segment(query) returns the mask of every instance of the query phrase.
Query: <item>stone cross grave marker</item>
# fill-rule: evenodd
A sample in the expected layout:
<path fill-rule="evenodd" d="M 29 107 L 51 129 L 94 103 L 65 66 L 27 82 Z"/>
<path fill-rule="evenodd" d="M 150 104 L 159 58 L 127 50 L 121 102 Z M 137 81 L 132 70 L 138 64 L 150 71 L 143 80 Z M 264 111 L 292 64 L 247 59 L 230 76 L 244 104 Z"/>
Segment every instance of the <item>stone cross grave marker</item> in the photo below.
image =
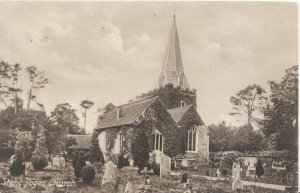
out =
<path fill-rule="evenodd" d="M 166 155 L 162 155 L 161 157 L 160 164 L 160 177 L 165 176 L 163 175 L 167 175 L 171 173 L 171 159 L 170 157 Z"/>
<path fill-rule="evenodd" d="M 110 182 L 115 183 L 116 181 L 116 177 L 115 172 L 114 165 L 112 161 L 110 161 L 106 164 L 105 169 L 105 171 L 103 176 L 102 185 L 103 186 L 105 184 Z"/>
<path fill-rule="evenodd" d="M 241 168 L 239 164 L 238 164 L 236 168 L 236 175 L 235 179 L 232 184 L 232 190 L 241 190 L 243 189 L 243 185 L 242 182 L 240 178 Z"/>
<path fill-rule="evenodd" d="M 148 171 L 148 168 L 146 167 L 143 168 L 145 169 L 140 172 L 143 174 L 144 174 L 144 184 L 143 189 L 145 190 L 149 190 L 150 188 L 150 184 L 147 179 L 147 175 L 149 174 L 153 174 L 153 172 L 152 171 Z"/>

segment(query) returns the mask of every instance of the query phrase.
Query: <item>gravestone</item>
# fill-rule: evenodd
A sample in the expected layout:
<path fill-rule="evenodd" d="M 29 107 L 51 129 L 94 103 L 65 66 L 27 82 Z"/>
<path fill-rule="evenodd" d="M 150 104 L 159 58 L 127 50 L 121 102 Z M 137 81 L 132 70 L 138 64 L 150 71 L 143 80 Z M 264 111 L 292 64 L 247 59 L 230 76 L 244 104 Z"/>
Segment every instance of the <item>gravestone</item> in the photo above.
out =
<path fill-rule="evenodd" d="M 105 169 L 105 171 L 103 176 L 102 185 L 102 186 L 107 183 L 111 182 L 112 183 L 116 183 L 116 177 L 115 173 L 114 164 L 112 161 L 110 161 L 106 164 Z"/>
<path fill-rule="evenodd" d="M 232 168 L 232 178 L 235 179 L 236 177 L 236 172 L 237 164 L 238 163 L 234 162 Z"/>
<path fill-rule="evenodd" d="M 206 176 L 210 176 L 209 170 L 207 168 L 206 172 Z"/>
<path fill-rule="evenodd" d="M 217 177 L 219 178 L 221 173 L 219 169 L 217 169 L 216 176 Z"/>
<path fill-rule="evenodd" d="M 59 166 L 60 168 L 65 167 L 65 158 L 62 156 L 60 156 L 59 159 Z"/>
<path fill-rule="evenodd" d="M 187 183 L 188 179 L 188 173 L 184 172 L 186 173 L 182 173 L 181 178 L 181 183 Z"/>
<path fill-rule="evenodd" d="M 126 185 L 126 187 L 124 193 L 133 193 L 132 185 L 129 181 Z"/>
<path fill-rule="evenodd" d="M 130 166 L 133 166 L 134 162 L 135 161 L 131 158 L 129 158 L 129 162 Z"/>
<path fill-rule="evenodd" d="M 53 164 L 51 165 L 59 167 L 60 158 L 58 156 L 54 156 L 56 157 L 53 157 Z"/>
<path fill-rule="evenodd" d="M 232 190 L 241 190 L 243 189 L 243 185 L 241 180 L 240 177 L 241 168 L 239 164 L 238 164 L 236 168 L 236 174 L 235 179 L 232 184 Z"/>
<path fill-rule="evenodd" d="M 160 177 L 161 177 L 165 175 L 169 175 L 171 172 L 171 159 L 170 157 L 166 155 L 162 155 L 161 157 L 160 164 Z"/>
<path fill-rule="evenodd" d="M 186 159 L 182 159 L 181 166 L 184 167 L 188 167 L 188 160 Z"/>
<path fill-rule="evenodd" d="M 12 155 L 10 159 L 10 164 L 14 164 L 13 163 L 16 158 L 16 155 Z"/>

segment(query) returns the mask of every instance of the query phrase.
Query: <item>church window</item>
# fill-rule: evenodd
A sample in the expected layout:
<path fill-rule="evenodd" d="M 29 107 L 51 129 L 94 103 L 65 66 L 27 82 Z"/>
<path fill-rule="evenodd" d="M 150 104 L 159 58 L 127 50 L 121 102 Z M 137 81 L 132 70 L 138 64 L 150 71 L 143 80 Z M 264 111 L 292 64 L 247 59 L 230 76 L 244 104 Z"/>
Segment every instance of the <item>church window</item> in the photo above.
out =
<path fill-rule="evenodd" d="M 195 127 L 191 127 L 188 132 L 188 138 L 187 147 L 187 151 L 196 151 L 197 138 L 196 137 L 196 129 Z"/>
<path fill-rule="evenodd" d="M 162 135 L 161 133 L 156 131 L 153 136 L 153 150 L 163 151 L 163 140 L 164 140 Z"/>
<path fill-rule="evenodd" d="M 180 107 L 186 106 L 185 105 L 185 101 L 180 101 Z"/>

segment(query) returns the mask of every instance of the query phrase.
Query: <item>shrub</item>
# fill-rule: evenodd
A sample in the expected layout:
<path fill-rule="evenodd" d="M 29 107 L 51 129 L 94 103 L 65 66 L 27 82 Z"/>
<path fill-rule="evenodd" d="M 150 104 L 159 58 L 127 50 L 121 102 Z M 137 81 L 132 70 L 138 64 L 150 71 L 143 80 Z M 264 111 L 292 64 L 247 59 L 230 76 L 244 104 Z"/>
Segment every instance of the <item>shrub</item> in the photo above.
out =
<path fill-rule="evenodd" d="M 87 165 L 83 167 L 82 170 L 82 175 L 83 183 L 88 184 L 92 184 L 94 179 L 95 179 L 95 174 L 96 174 L 95 170 L 92 166 L 88 165 Z"/>
<path fill-rule="evenodd" d="M 258 177 L 259 178 L 264 174 L 264 170 L 261 159 L 258 159 L 256 167 L 256 174 Z"/>
<path fill-rule="evenodd" d="M 11 165 L 10 168 L 10 174 L 15 177 L 24 174 L 25 170 L 25 166 L 23 162 L 22 154 L 19 152 L 17 152 L 16 155 L 15 159 Z"/>
<path fill-rule="evenodd" d="M 86 159 L 84 153 L 85 152 L 80 151 L 79 150 L 76 154 L 75 160 L 73 161 L 73 165 L 75 176 L 78 178 L 82 176 L 82 168 L 87 164 L 85 163 Z"/>
<path fill-rule="evenodd" d="M 4 161 L 9 159 L 13 154 L 14 153 L 14 149 L 10 147 L 0 147 L 0 152 L 1 158 L 0 156 L 0 161 Z"/>
<path fill-rule="evenodd" d="M 148 139 L 144 131 L 139 131 L 137 134 L 137 135 L 133 141 L 132 146 L 132 154 L 134 162 L 139 169 L 140 170 L 142 170 L 147 165 L 149 158 L 149 153 L 150 149 Z"/>
<path fill-rule="evenodd" d="M 45 156 L 38 154 L 36 154 L 32 156 L 32 163 L 34 170 L 39 171 L 45 170 L 43 169 L 47 166 L 48 162 L 47 158 Z"/>
<path fill-rule="evenodd" d="M 120 154 L 118 157 L 118 161 L 117 165 L 118 169 L 120 169 L 126 166 L 129 166 L 129 162 L 128 158 L 125 158 L 123 154 Z"/>

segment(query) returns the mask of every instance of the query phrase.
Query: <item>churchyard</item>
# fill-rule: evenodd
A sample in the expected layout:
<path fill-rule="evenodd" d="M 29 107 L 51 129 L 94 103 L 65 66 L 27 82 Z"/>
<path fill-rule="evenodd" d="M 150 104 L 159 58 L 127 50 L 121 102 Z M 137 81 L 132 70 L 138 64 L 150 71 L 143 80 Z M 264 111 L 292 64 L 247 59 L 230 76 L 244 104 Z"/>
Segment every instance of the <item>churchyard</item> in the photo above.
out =
<path fill-rule="evenodd" d="M 245 171 L 243 171 L 244 165 L 239 162 L 234 162 L 226 175 L 219 168 L 206 166 L 202 165 L 195 169 L 195 164 L 187 168 L 182 167 L 178 168 L 171 167 L 171 159 L 166 156 L 162 157 L 160 166 L 161 166 L 159 173 L 154 175 L 155 171 L 146 167 L 138 174 L 138 167 L 130 166 L 126 166 L 119 168 L 111 160 L 104 164 L 96 163 L 92 164 L 88 161 L 85 163 L 95 169 L 95 176 L 88 184 L 81 178 L 76 178 L 76 172 L 72 165 L 71 161 L 66 161 L 62 155 L 58 155 L 51 158 L 52 162 L 48 162 L 48 165 L 41 171 L 36 171 L 32 166 L 31 162 L 25 162 L 25 174 L 18 177 L 12 177 L 9 170 L 10 162 L 1 162 L 0 176 L 1 184 L 0 188 L 1 192 L 43 192 L 47 193 L 76 192 L 126 193 L 155 192 L 207 193 L 229 193 L 246 192 L 267 193 L 296 192 L 294 191 L 275 190 L 277 188 L 272 188 L 272 184 L 269 184 L 268 188 L 263 188 L 256 184 L 249 185 L 242 180 L 259 182 L 259 178 L 252 175 L 245 178 Z M 283 185 L 291 185 L 292 182 L 288 181 Z"/>

